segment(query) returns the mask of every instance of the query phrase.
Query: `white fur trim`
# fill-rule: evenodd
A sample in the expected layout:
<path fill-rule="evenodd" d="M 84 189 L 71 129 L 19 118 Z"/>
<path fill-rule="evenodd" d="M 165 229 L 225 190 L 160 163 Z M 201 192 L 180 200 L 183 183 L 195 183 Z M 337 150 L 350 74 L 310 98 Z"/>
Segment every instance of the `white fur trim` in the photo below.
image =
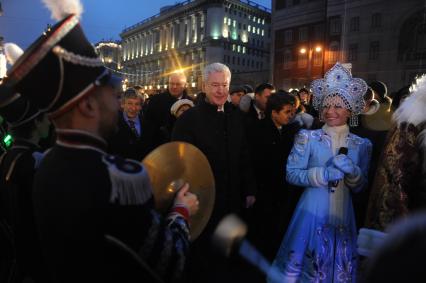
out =
<path fill-rule="evenodd" d="M 19 46 L 13 43 L 5 43 L 4 46 L 5 55 L 7 60 L 10 65 L 13 65 L 19 58 L 24 52 Z"/>
<path fill-rule="evenodd" d="M 399 125 L 404 122 L 410 123 L 416 126 L 425 121 L 426 121 L 426 75 L 424 75 L 417 80 L 416 85 L 413 85 L 411 94 L 406 98 L 395 112 L 393 118 L 397 123 Z"/>
<path fill-rule="evenodd" d="M 368 257 L 372 255 L 377 248 L 381 245 L 385 238 L 386 238 L 387 234 L 377 230 L 364 228 L 361 228 L 357 239 L 357 246 L 358 246 L 357 250 L 360 255 Z"/>
<path fill-rule="evenodd" d="M 329 183 L 324 180 L 324 168 L 322 167 L 313 167 L 308 170 L 308 177 L 310 185 L 314 187 L 327 187 Z"/>
<path fill-rule="evenodd" d="M 345 183 L 348 188 L 353 189 L 358 187 L 358 186 L 362 181 L 362 174 L 361 170 L 359 166 L 355 166 L 356 174 L 355 172 L 354 176 L 345 175 L 344 180 Z"/>

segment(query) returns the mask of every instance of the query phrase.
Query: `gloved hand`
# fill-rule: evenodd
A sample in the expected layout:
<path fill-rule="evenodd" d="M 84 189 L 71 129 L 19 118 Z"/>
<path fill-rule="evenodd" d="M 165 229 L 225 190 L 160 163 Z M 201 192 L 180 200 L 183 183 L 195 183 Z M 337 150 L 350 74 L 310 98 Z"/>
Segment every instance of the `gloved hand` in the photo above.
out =
<path fill-rule="evenodd" d="M 344 173 L 338 169 L 333 166 L 328 166 L 330 167 L 326 167 L 324 171 L 324 181 L 327 182 L 331 182 L 341 180 L 344 178 Z"/>
<path fill-rule="evenodd" d="M 338 154 L 340 155 L 335 156 L 332 161 L 335 167 L 337 168 L 346 174 L 350 175 L 348 176 L 353 176 L 356 174 L 357 170 L 356 171 L 356 166 L 353 162 L 348 156 L 343 154 Z"/>

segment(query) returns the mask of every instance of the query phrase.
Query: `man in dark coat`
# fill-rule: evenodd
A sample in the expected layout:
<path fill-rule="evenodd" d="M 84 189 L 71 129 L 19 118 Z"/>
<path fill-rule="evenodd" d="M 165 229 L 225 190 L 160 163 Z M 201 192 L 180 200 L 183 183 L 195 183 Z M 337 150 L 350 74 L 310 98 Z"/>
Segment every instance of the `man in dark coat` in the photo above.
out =
<path fill-rule="evenodd" d="M 205 101 L 188 110 L 177 120 L 173 132 L 172 140 L 189 142 L 199 148 L 206 156 L 212 169 L 215 180 L 216 192 L 214 207 L 211 218 L 199 239 L 195 241 L 191 251 L 191 257 L 188 263 L 189 275 L 189 282 L 235 282 L 235 266 L 228 264 L 222 259 L 216 259 L 210 250 L 210 238 L 219 221 L 226 215 L 230 213 L 240 213 L 244 208 L 254 204 L 254 197 L 255 183 L 249 157 L 245 132 L 243 125 L 243 116 L 239 109 L 235 109 L 227 100 L 231 75 L 228 67 L 219 63 L 214 63 L 204 68 L 203 79 L 203 85 L 206 96 Z"/>
<path fill-rule="evenodd" d="M 149 147 L 152 131 L 146 130 L 149 125 L 143 125 L 141 112 L 142 106 L 142 100 L 139 93 L 137 93 L 135 89 L 129 88 L 124 93 L 121 99 L 121 102 L 123 111 L 120 111 L 118 117 L 118 131 L 111 139 L 109 143 L 109 153 L 119 155 L 123 157 L 138 160 L 142 160 L 145 156 L 152 148 Z"/>
<path fill-rule="evenodd" d="M 144 118 L 144 123 L 148 124 L 149 130 L 154 132 L 149 134 L 153 138 L 151 146 L 153 148 L 170 141 L 171 132 L 176 119 L 170 112 L 171 106 L 179 99 L 191 99 L 186 92 L 187 80 L 185 74 L 181 72 L 177 72 L 170 75 L 169 79 L 168 88 L 166 92 L 155 95 L 151 97 L 148 105 L 147 106 Z"/>
<path fill-rule="evenodd" d="M 268 98 L 274 90 L 274 86 L 268 83 L 262 83 L 255 88 L 255 91 L 254 100 L 252 100 L 250 107 L 248 111 L 249 122 L 250 124 L 255 123 L 255 121 L 263 120 L 266 116 L 265 112 L 266 110 L 266 105 Z"/>
<path fill-rule="evenodd" d="M 295 135 L 301 127 L 299 123 L 292 121 L 295 114 L 296 106 L 295 98 L 289 94 L 279 92 L 269 97 L 266 108 L 266 118 L 260 122 L 260 126 L 255 131 L 251 131 L 249 137 L 249 141 L 255 172 L 257 187 L 256 202 L 253 208 L 253 221 L 249 231 L 253 243 L 265 257 L 271 261 L 273 260 L 278 250 L 295 207 L 297 203 L 298 191 L 294 191 L 294 187 L 289 185 L 286 181 L 286 173 L 285 168 L 288 156 L 293 145 Z"/>
<path fill-rule="evenodd" d="M 116 131 L 119 106 L 117 88 L 121 86 L 121 80 L 115 77 L 106 69 L 82 31 L 77 11 L 67 10 L 60 12 L 56 11 L 55 16 L 65 17 L 48 32 L 36 41 L 10 71 L 4 84 L 11 89 L 11 97 L 19 95 L 27 98 L 40 109 L 45 109 L 56 128 L 57 136 L 56 144 L 45 156 L 35 176 L 34 183 L 34 213 L 47 268 L 52 282 L 124 282 L 151 281 L 152 277 L 136 278 L 121 270 L 127 270 L 123 258 L 117 257 L 107 239 L 115 238 L 121 242 L 122 251 L 136 255 L 138 262 L 146 261 L 145 275 L 155 273 L 167 282 L 177 279 L 183 268 L 189 244 L 189 218 L 198 208 L 196 196 L 190 193 L 187 184 L 177 193 L 168 215 L 164 218 L 154 210 L 153 194 L 147 172 L 140 162 L 106 154 L 107 140 Z"/>

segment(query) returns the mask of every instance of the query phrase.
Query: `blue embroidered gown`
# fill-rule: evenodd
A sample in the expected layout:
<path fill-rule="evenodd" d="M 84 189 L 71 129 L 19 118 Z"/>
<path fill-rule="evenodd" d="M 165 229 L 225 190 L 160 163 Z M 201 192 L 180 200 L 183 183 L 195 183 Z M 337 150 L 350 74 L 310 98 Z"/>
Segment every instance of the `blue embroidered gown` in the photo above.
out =
<path fill-rule="evenodd" d="M 293 148 L 287 162 L 287 180 L 293 184 L 305 187 L 280 248 L 272 265 L 277 268 L 282 276 L 279 282 L 355 282 L 356 264 L 357 259 L 356 246 L 356 229 L 353 209 L 351 199 L 351 192 L 358 192 L 365 186 L 372 146 L 370 141 L 349 133 L 349 129 L 347 125 L 332 127 L 325 125 L 322 129 L 310 131 L 306 130 L 300 131 L 296 137 Z M 348 155 L 359 168 L 357 176 L 350 178 L 346 176 L 334 190 L 329 188 L 328 184 L 324 179 L 324 167 L 332 164 L 332 160 L 341 146 L 348 147 Z M 269 278 L 268 283 L 276 282 Z"/>

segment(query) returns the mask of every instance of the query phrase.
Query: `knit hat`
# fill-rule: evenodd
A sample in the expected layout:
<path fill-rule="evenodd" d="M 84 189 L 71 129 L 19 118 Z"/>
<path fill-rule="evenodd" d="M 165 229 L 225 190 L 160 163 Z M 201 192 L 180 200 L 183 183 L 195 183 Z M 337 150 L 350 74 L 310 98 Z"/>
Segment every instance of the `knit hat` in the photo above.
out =
<path fill-rule="evenodd" d="M 188 105 L 193 108 L 194 104 L 191 100 L 187 99 L 181 99 L 179 100 L 178 100 L 172 105 L 170 110 L 172 115 L 175 116 L 176 116 L 176 114 L 181 107 L 185 105 Z"/>

